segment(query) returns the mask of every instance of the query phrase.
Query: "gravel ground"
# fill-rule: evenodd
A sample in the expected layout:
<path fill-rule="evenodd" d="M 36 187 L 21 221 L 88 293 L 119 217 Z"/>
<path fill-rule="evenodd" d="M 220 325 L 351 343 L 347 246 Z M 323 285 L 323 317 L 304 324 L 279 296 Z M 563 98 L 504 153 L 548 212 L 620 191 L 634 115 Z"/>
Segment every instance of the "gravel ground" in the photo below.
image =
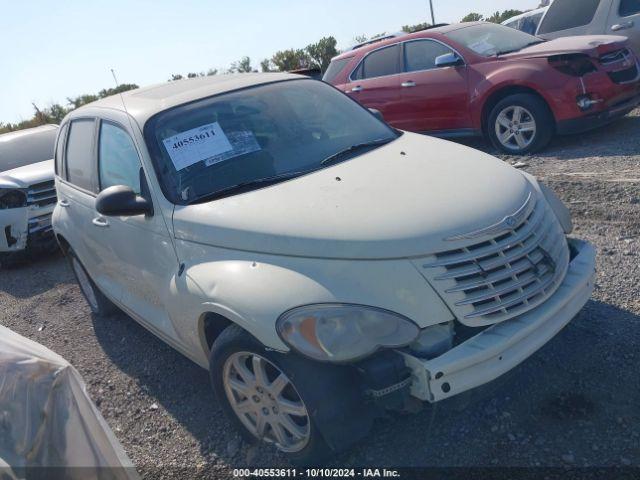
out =
<path fill-rule="evenodd" d="M 640 111 L 598 132 L 558 139 L 543 153 L 533 157 L 505 159 L 538 176 L 551 186 L 574 212 L 575 235 L 593 242 L 598 248 L 598 275 L 595 295 L 580 314 L 555 339 L 503 379 L 469 393 L 427 408 L 417 415 L 395 416 L 379 421 L 367 439 L 335 460 L 334 466 L 619 466 L 640 464 L 640 306 Z M 146 477 L 230 476 L 230 468 L 242 466 L 286 466 L 286 462 L 271 449 L 259 449 L 243 444 L 221 412 L 210 390 L 207 373 L 160 341 L 122 313 L 106 320 L 93 319 L 64 259 L 59 255 L 0 272 L 0 323 L 48 347 L 68 359 L 83 376 L 95 402 L 141 473 Z M 477 148 L 488 149 L 484 144 L 470 143 Z"/>

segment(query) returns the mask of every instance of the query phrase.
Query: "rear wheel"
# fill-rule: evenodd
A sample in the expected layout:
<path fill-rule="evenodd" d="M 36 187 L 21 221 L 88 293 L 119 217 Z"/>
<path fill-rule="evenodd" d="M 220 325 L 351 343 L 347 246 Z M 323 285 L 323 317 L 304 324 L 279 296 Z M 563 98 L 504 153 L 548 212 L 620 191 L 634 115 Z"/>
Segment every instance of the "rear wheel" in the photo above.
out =
<path fill-rule="evenodd" d="M 69 249 L 68 254 L 71 265 L 73 271 L 81 291 L 93 314 L 100 316 L 108 316 L 116 312 L 117 308 L 98 288 L 90 277 L 81 263 L 73 251 Z"/>
<path fill-rule="evenodd" d="M 487 128 L 487 132 L 494 146 L 504 152 L 519 155 L 535 152 L 545 147 L 550 141 L 553 135 L 554 118 L 545 102 L 537 96 L 530 94 L 517 94 L 504 97 L 490 112 Z"/>

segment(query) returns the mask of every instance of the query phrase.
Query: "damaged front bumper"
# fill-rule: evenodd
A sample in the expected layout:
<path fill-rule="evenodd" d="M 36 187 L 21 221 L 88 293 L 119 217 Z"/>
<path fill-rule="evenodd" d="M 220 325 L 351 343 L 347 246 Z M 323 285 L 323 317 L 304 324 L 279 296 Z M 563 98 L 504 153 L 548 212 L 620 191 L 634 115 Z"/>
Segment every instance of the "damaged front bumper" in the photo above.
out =
<path fill-rule="evenodd" d="M 44 208 L 32 209 L 30 207 L 16 208 L 0 210 L 0 254 L 9 254 L 19 252 L 28 249 L 36 249 L 48 247 L 54 242 L 51 221 L 53 209 L 53 205 Z"/>
<path fill-rule="evenodd" d="M 520 316 L 494 325 L 490 327 L 438 357 L 430 360 L 421 359 L 400 351 L 407 367 L 411 369 L 412 381 L 409 394 L 421 400 L 435 402 L 458 394 L 491 381 L 515 367 L 548 342 L 579 312 L 589 299 L 593 289 L 595 272 L 595 249 L 588 243 L 580 240 L 568 239 L 573 254 L 566 277 L 555 293 L 540 306 Z"/>

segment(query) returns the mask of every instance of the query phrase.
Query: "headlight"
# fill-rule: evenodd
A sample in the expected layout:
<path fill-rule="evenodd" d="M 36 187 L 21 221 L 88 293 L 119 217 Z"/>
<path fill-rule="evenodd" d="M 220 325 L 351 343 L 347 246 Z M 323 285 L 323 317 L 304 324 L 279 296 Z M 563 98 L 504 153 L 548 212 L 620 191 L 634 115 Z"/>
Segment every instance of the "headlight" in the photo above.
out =
<path fill-rule="evenodd" d="M 552 190 L 541 182 L 538 182 L 540 188 L 559 221 L 565 233 L 569 234 L 573 231 L 573 226 L 570 211 Z"/>
<path fill-rule="evenodd" d="M 280 316 L 276 324 L 277 331 L 284 342 L 299 353 L 318 361 L 343 362 L 356 360 L 367 356 L 384 347 L 395 348 L 407 345 L 414 341 L 419 333 L 419 328 L 409 320 L 399 314 L 373 307 L 343 304 L 316 304 L 293 309 Z"/>
<path fill-rule="evenodd" d="M 19 190 L 11 189 L 0 189 L 0 209 L 5 209 L 25 207 L 27 203 L 27 198 L 24 192 Z"/>

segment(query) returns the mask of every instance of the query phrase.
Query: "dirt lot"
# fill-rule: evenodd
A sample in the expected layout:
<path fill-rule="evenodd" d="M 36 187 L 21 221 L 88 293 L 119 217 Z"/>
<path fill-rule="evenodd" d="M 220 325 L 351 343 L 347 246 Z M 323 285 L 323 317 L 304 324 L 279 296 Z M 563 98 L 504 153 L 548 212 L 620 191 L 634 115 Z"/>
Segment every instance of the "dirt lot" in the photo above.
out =
<path fill-rule="evenodd" d="M 640 110 L 600 132 L 555 140 L 551 147 L 536 157 L 521 159 L 504 158 L 511 163 L 526 162 L 524 169 L 540 177 L 557 192 L 574 212 L 575 235 L 592 241 L 598 248 L 598 278 L 594 297 L 580 314 L 556 338 L 507 377 L 463 397 L 428 407 L 418 415 L 393 417 L 379 422 L 366 441 L 334 461 L 336 466 L 609 466 L 640 465 L 640 144 Z M 48 347 L 67 358 L 83 376 L 93 399 L 140 471 L 147 476 L 226 476 L 230 467 L 284 465 L 283 459 L 270 450 L 260 450 L 242 444 L 221 413 L 209 387 L 207 373 L 174 351 L 123 314 L 104 320 L 93 319 L 63 257 L 42 259 L 16 269 L 0 271 L 0 323 Z"/>

